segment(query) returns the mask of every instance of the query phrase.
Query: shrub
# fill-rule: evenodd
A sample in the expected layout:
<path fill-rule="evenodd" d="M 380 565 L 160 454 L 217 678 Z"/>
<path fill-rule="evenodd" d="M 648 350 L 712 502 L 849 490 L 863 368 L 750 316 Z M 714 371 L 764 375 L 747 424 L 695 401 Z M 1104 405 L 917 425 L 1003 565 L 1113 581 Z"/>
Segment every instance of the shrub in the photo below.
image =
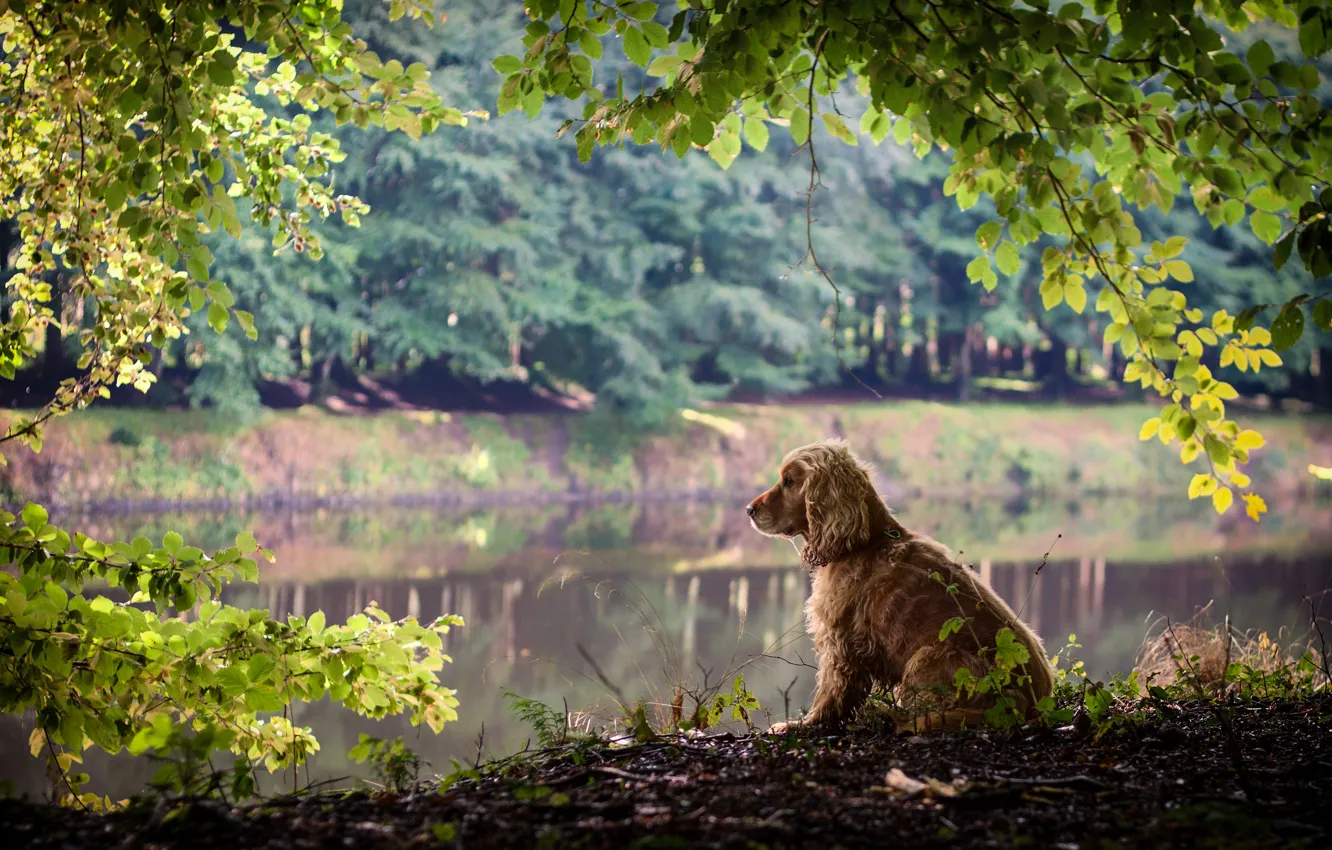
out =
<path fill-rule="evenodd" d="M 19 518 L 0 511 L 0 564 L 10 564 L 14 572 L 0 572 L 0 641 L 9 656 L 0 667 L 0 710 L 11 713 L 36 712 L 30 744 L 34 757 L 43 753 L 62 778 L 60 802 L 103 808 L 111 802 L 80 790 L 88 776 L 70 772 L 87 748 L 138 753 L 179 749 L 179 729 L 191 729 L 209 741 L 274 771 L 298 765 L 320 746 L 309 729 L 295 726 L 282 709 L 295 702 L 313 702 L 326 697 L 374 719 L 402 713 L 436 731 L 457 717 L 455 691 L 441 686 L 436 674 L 447 660 L 440 637 L 463 620 L 449 615 L 423 626 L 411 617 L 395 622 L 373 603 L 342 625 L 326 625 L 324 613 L 276 620 L 263 610 L 243 610 L 214 601 L 222 587 L 233 580 L 256 581 L 256 555 L 272 560 L 247 531 L 236 536 L 235 545 L 209 555 L 169 531 L 158 548 L 143 538 L 109 545 L 53 527 L 41 506 L 29 504 Z M 128 595 L 126 602 L 83 594 L 84 584 L 95 581 Z"/>

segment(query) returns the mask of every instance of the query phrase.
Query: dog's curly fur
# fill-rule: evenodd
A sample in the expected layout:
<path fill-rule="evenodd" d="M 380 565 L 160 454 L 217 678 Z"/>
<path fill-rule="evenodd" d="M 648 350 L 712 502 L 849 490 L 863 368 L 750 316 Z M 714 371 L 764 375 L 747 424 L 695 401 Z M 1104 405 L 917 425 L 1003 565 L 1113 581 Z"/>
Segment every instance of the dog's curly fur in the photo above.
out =
<path fill-rule="evenodd" d="M 893 690 L 901 705 L 910 708 L 915 725 L 951 727 L 979 724 L 995 698 L 981 695 L 959 702 L 951 698 L 957 669 L 966 668 L 979 678 L 990 668 L 981 648 L 993 649 L 998 631 L 1010 628 L 1031 658 L 1016 674 L 1028 680 L 1010 694 L 1024 714 L 1054 689 L 1054 674 L 1040 639 L 974 571 L 955 562 L 948 549 L 930 537 L 910 531 L 898 522 L 873 487 L 870 467 L 856 458 L 843 440 L 827 440 L 793 450 L 783 460 L 776 485 L 752 501 L 746 509 L 756 530 L 768 536 L 805 539 L 802 558 L 812 576 L 812 591 L 806 605 L 806 622 L 818 657 L 817 680 L 811 711 L 801 720 L 774 726 L 774 732 L 795 724 L 843 724 L 876 686 Z M 941 642 L 939 635 L 945 622 L 956 616 L 969 617 L 968 626 Z M 948 705 L 926 703 L 926 695 L 942 696 Z M 947 585 L 957 586 L 956 596 L 948 592 Z"/>

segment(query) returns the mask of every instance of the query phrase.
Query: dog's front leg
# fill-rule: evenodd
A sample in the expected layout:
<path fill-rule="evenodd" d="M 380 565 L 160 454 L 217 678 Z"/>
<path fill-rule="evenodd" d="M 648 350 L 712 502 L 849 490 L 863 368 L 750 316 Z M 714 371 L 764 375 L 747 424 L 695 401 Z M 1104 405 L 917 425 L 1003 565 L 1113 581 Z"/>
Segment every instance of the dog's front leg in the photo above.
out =
<path fill-rule="evenodd" d="M 836 657 L 823 658 L 818 668 L 815 693 L 811 710 L 799 720 L 775 724 L 768 731 L 779 734 L 797 727 L 818 725 L 841 726 L 867 697 L 870 690 L 870 679 Z"/>

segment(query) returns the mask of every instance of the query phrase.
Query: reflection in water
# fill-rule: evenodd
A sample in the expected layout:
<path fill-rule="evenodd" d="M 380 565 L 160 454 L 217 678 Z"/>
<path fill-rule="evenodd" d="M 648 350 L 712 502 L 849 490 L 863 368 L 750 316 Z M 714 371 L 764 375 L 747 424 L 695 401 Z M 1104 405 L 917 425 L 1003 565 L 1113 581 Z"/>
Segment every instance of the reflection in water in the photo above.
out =
<path fill-rule="evenodd" d="M 260 538 L 277 550 L 279 562 L 259 584 L 229 588 L 227 602 L 305 616 L 322 609 L 333 622 L 376 602 L 395 617 L 461 614 L 468 624 L 447 636 L 443 683 L 458 690 L 461 718 L 437 737 L 401 721 L 371 722 L 327 703 L 296 707 L 295 720 L 313 727 L 323 748 L 300 783 L 365 773 L 345 757 L 358 735 L 403 736 L 437 771 L 447 772 L 449 761 L 514 750 L 528 733 L 505 709 L 504 691 L 613 717 L 615 700 L 579 650 L 584 649 L 615 689 L 665 715 L 677 686 L 692 691 L 743 675 L 765 709 L 759 723 L 800 712 L 813 690 L 812 650 L 801 626 L 807 579 L 789 545 L 765 540 L 718 506 L 615 506 L 597 509 L 532 509 L 524 513 L 458 516 L 411 512 L 372 518 L 349 516 L 210 517 L 186 536 L 219 546 L 248 522 L 268 531 Z M 1221 527 L 1211 513 L 1143 503 L 1062 502 L 1015 512 L 938 502 L 903 519 L 965 550 L 964 559 L 1036 628 L 1053 654 L 1075 632 L 1082 647 L 1077 653 L 1096 677 L 1128 670 L 1149 622 L 1162 615 L 1182 620 L 1211 600 L 1241 628 L 1303 630 L 1302 597 L 1328 586 L 1329 537 L 1324 509 L 1302 513 L 1293 506 L 1260 532 L 1245 526 Z M 1 777 L 22 793 L 41 795 L 46 781 L 41 763 L 26 756 L 27 725 L 6 717 L 0 724 Z M 152 775 L 152 764 L 89 752 L 86 763 L 97 790 L 123 796 L 143 787 Z M 190 531 L 186 518 L 99 518 L 102 537 L 158 536 L 167 526 Z M 269 782 L 289 786 L 290 775 Z"/>

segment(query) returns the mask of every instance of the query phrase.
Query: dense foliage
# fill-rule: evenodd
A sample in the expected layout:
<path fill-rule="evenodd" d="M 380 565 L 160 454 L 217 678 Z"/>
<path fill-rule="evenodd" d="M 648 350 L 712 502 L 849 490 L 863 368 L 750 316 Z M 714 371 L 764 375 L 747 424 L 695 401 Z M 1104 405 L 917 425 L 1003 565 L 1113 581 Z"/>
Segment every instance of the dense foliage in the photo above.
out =
<path fill-rule="evenodd" d="M 464 123 L 464 115 L 441 105 L 422 67 L 379 61 L 340 19 L 340 3 L 101 3 L 0 1 L 0 209 L 10 224 L 6 310 L 0 329 L 0 375 L 13 380 L 44 336 L 59 349 L 64 304 L 74 304 L 85 318 L 78 330 L 77 372 L 34 417 L 10 424 L 0 441 L 19 440 L 40 451 L 41 424 L 123 384 L 146 390 L 154 381 L 151 351 L 183 336 L 196 314 L 221 333 L 234 317 L 250 338 L 257 336 L 252 313 L 236 308 L 232 290 L 212 276 L 208 233 L 241 234 L 239 199 L 255 223 L 272 227 L 276 244 L 316 258 L 323 252 L 310 221 L 335 214 L 355 225 L 364 203 L 333 188 L 328 167 L 343 158 L 332 136 L 313 129 L 306 111 L 321 107 L 358 126 L 372 124 L 418 136 L 441 122 Z M 234 547 L 208 555 L 169 532 L 158 548 L 145 538 L 109 545 L 55 528 L 42 507 L 29 504 L 20 517 L 0 516 L 0 711 L 35 714 L 31 750 L 48 758 L 61 800 L 101 805 L 71 769 L 87 747 L 169 750 L 189 728 L 206 747 L 233 750 L 247 767 L 236 771 L 243 792 L 253 762 L 275 769 L 300 763 L 318 743 L 285 712 L 293 702 L 330 698 L 371 717 L 403 712 L 435 729 L 455 717 L 455 697 L 435 676 L 445 660 L 439 635 L 461 621 L 447 616 L 425 628 L 412 618 L 394 623 L 373 604 L 341 626 L 325 626 L 323 614 L 283 620 L 218 604 L 216 595 L 232 578 L 255 581 L 257 544 L 249 533 L 238 536 Z M 424 18 L 428 10 L 413 2 L 390 0 L 390 15 Z M 251 91 L 276 101 L 273 117 L 252 99 Z"/>
<path fill-rule="evenodd" d="M 1239 393 L 1202 361 L 1210 348 L 1218 366 L 1273 367 L 1303 333 L 1306 301 L 1320 327 L 1332 325 L 1332 302 L 1306 292 L 1280 306 L 1268 329 L 1255 324 L 1261 302 L 1234 316 L 1221 309 L 1207 316 L 1180 286 L 1195 281 L 1183 234 L 1151 241 L 1128 206 L 1170 213 L 1184 188 L 1213 227 L 1247 220 L 1252 234 L 1272 246 L 1278 270 L 1295 254 L 1315 279 L 1332 275 L 1332 197 L 1323 180 L 1332 157 L 1332 117 L 1314 94 L 1322 82 L 1315 61 L 1332 47 L 1332 15 L 1319 0 L 1100 0 L 1051 7 L 1047 0 L 962 2 L 931 0 L 837 0 L 828 3 L 688 2 L 664 25 L 654 2 L 585 5 L 575 0 L 544 0 L 530 5 L 524 55 L 497 58 L 496 69 L 507 76 L 498 108 L 537 111 L 547 95 L 585 99 L 581 120 L 570 120 L 583 159 L 599 144 L 655 142 L 682 155 L 700 145 L 725 167 L 741 152 L 742 138 L 762 150 L 773 122 L 785 125 L 795 143 L 809 147 L 812 192 L 819 169 L 812 129 L 816 122 L 847 144 L 858 143 L 837 96 L 849 85 L 868 99 L 858 126 L 877 143 L 890 133 L 922 155 L 937 147 L 953 154 L 945 190 L 965 210 L 987 196 L 995 209 L 974 232 L 979 251 L 964 272 L 988 291 L 1022 269 L 1022 247 L 1042 241 L 1040 295 L 1046 311 L 1063 303 L 1080 315 L 1091 302 L 1105 316 L 1103 336 L 1129 359 L 1122 378 L 1154 390 L 1168 402 L 1142 433 L 1179 444 L 1182 462 L 1205 461 L 1189 495 L 1211 495 L 1220 512 L 1241 492 L 1254 519 L 1265 509 L 1240 468 L 1263 440 L 1227 417 L 1226 402 Z M 662 83 L 637 90 L 594 85 L 592 61 L 602 52 L 597 36 L 615 31 L 628 57 Z M 1264 32 L 1296 37 L 1298 52 L 1280 57 Z M 808 260 L 822 271 L 811 241 Z"/>
<path fill-rule="evenodd" d="M 1325 218 L 1315 201 L 1330 87 L 1305 58 L 1322 55 L 1321 14 L 1297 4 L 1256 4 L 1242 16 L 1223 3 L 1182 28 L 1148 10 L 964 4 L 699 4 L 677 14 L 649 3 L 587 6 L 546 2 L 500 12 L 447 3 L 444 26 L 391 26 L 385 5 L 361 0 L 345 11 L 373 50 L 423 72 L 442 102 L 515 114 L 414 139 L 337 130 L 327 109 L 312 124 L 338 144 L 337 185 L 375 209 L 362 228 L 310 222 L 325 261 L 288 249 L 275 257 L 261 234 L 204 238 L 237 309 L 256 316 L 261 345 L 244 345 L 238 330 L 202 335 L 208 316 L 197 312 L 137 377 L 159 377 L 193 401 L 244 411 L 259 404 L 261 388 L 284 382 L 309 401 L 359 375 L 393 379 L 398 389 L 505 380 L 594 393 L 599 406 L 658 423 L 683 403 L 730 393 L 781 393 L 860 380 L 872 386 L 951 387 L 960 398 L 981 378 L 1034 379 L 1055 395 L 1106 377 L 1169 396 L 1153 434 L 1206 467 L 1195 492 L 1225 502 L 1248 485 L 1238 466 L 1257 442 L 1226 416 L 1233 394 L 1272 393 L 1329 402 L 1326 338 L 1299 334 L 1305 315 L 1324 325 L 1332 305 L 1317 296 Z M 625 139 L 704 147 L 726 170 L 701 157 L 667 158 Z M 67 327 L 96 328 L 97 312 L 64 297 Z M 1272 269 L 1273 222 L 1285 222 L 1282 246 L 1303 259 Z M 811 235 L 840 298 L 803 255 Z M 545 105 L 543 91 L 583 98 L 582 120 L 561 101 Z M 817 172 L 791 160 L 803 143 Z M 1121 31 L 1124 19 L 1151 25 Z"/>

